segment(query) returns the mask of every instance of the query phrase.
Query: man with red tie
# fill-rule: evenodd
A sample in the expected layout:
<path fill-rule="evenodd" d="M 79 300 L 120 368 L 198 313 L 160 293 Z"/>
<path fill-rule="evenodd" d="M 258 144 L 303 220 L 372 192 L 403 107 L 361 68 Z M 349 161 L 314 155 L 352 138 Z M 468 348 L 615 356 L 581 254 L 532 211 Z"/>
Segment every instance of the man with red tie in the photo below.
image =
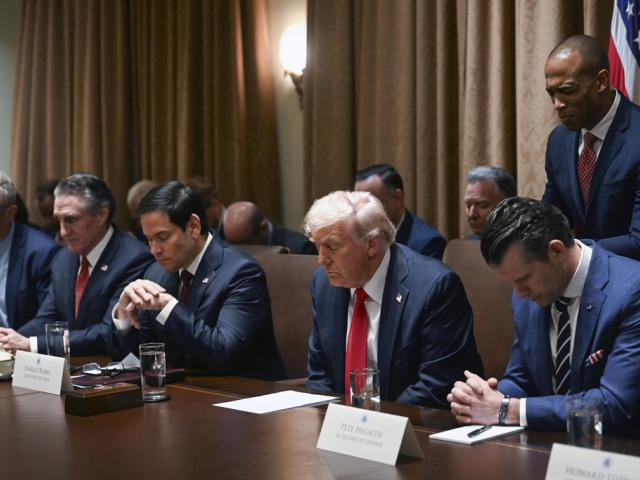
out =
<path fill-rule="evenodd" d="M 50 289 L 35 317 L 17 330 L 10 330 L 5 338 L 5 348 L 12 350 L 27 350 L 46 354 L 45 327 L 46 322 L 61 321 L 69 322 L 71 355 L 90 355 L 107 353 L 114 357 L 120 357 L 122 352 L 112 349 L 113 345 L 109 340 L 112 336 L 111 312 L 122 290 L 129 282 L 142 275 L 152 258 L 147 247 L 120 230 L 111 223 L 115 210 L 115 201 L 109 188 L 103 181 L 94 175 L 82 173 L 73 175 L 61 181 L 55 189 L 54 214 L 60 225 L 60 236 L 67 248 L 61 249 L 52 260 Z"/>
<path fill-rule="evenodd" d="M 307 388 L 320 391 L 349 392 L 349 373 L 351 369 L 376 368 L 380 371 L 381 399 L 446 409 L 446 395 L 455 381 L 464 378 L 463 372 L 472 366 L 482 371 L 482 362 L 477 352 L 473 334 L 472 313 L 459 277 L 438 260 L 421 255 L 402 245 L 394 243 L 396 230 L 381 204 L 371 193 L 338 191 L 315 201 L 305 218 L 305 232 L 312 238 L 318 249 L 321 268 L 317 269 L 312 278 L 313 324 L 309 345 Z"/>
<path fill-rule="evenodd" d="M 617 254 L 640 259 L 640 108 L 610 86 L 608 55 L 595 38 L 583 35 L 578 35 L 566 39 L 553 49 L 545 65 L 546 89 L 562 124 L 555 128 L 549 137 L 546 155 L 547 182 L 543 200 L 556 206 L 566 215 L 577 237 L 596 240 L 600 246 Z"/>

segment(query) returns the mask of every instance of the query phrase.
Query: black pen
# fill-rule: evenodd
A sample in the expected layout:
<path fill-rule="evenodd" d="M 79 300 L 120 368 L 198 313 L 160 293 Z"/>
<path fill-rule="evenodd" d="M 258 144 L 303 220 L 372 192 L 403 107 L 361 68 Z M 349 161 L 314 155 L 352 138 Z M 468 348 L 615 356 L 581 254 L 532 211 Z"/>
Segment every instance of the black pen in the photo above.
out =
<path fill-rule="evenodd" d="M 491 425 L 488 425 L 481 427 L 470 432 L 466 435 L 470 438 L 477 436 L 484 432 L 489 430 L 491 427 Z"/>

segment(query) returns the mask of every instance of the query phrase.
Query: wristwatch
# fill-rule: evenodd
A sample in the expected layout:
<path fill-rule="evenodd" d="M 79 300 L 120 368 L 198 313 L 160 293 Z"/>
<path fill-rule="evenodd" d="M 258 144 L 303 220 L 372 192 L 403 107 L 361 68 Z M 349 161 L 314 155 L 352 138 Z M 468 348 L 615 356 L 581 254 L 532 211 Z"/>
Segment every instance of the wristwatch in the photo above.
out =
<path fill-rule="evenodd" d="M 506 394 L 502 399 L 498 414 L 498 424 L 501 425 L 505 425 L 506 416 L 509 404 L 510 397 Z"/>

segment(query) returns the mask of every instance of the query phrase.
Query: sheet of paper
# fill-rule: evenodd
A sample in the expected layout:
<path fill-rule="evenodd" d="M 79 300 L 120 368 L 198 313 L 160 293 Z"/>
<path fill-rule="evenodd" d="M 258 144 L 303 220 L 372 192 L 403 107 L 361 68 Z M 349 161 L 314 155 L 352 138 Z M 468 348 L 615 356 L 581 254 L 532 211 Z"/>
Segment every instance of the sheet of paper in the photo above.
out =
<path fill-rule="evenodd" d="M 304 406 L 318 405 L 335 401 L 339 399 L 338 397 L 304 393 L 291 390 L 244 399 L 214 404 L 215 406 L 243 411 L 252 413 L 263 414 Z"/>
<path fill-rule="evenodd" d="M 469 425 L 429 435 L 431 439 L 465 444 L 470 445 L 475 443 L 492 439 L 517 432 L 522 431 L 525 427 L 517 426 L 492 426 L 486 431 L 474 437 L 468 437 L 468 434 L 473 431 L 482 427 L 482 425 Z"/>
<path fill-rule="evenodd" d="M 129 353 L 122 361 L 122 363 L 125 368 L 125 369 L 140 368 L 140 361 L 133 353 Z"/>

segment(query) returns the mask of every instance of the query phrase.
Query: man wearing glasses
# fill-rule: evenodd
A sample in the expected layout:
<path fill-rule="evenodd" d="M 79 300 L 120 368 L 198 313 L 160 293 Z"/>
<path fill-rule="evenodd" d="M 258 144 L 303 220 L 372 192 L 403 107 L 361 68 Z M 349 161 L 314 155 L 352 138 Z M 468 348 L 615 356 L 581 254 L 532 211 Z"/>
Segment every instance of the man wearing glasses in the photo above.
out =
<path fill-rule="evenodd" d="M 143 198 L 137 211 L 142 229 L 156 261 L 146 272 L 144 278 L 131 283 L 123 290 L 114 313 L 114 321 L 118 334 L 127 338 L 132 325 L 139 330 L 139 342 L 162 342 L 166 344 L 167 363 L 174 367 L 202 369 L 214 374 L 231 374 L 271 380 L 283 379 L 286 375 L 277 347 L 272 324 L 270 302 L 264 273 L 255 260 L 225 243 L 212 231 L 208 229 L 202 201 L 192 189 L 174 181 L 157 186 Z M 137 344 L 128 343 L 129 350 L 135 351 Z"/>
<path fill-rule="evenodd" d="M 72 355 L 91 355 L 108 353 L 119 358 L 121 353 L 110 349 L 111 311 L 124 287 L 130 282 L 141 275 L 153 259 L 144 245 L 118 229 L 111 223 L 115 210 L 115 202 L 108 186 L 96 176 L 83 173 L 73 175 L 61 181 L 55 189 L 54 214 L 60 225 L 60 236 L 67 248 L 61 249 L 54 258 L 51 265 L 51 280 L 48 294 L 34 318 L 16 330 L 3 329 L 4 348 L 11 351 L 24 350 L 46 354 L 45 327 L 46 322 L 61 321 L 68 322 L 70 333 L 70 350 Z"/>

